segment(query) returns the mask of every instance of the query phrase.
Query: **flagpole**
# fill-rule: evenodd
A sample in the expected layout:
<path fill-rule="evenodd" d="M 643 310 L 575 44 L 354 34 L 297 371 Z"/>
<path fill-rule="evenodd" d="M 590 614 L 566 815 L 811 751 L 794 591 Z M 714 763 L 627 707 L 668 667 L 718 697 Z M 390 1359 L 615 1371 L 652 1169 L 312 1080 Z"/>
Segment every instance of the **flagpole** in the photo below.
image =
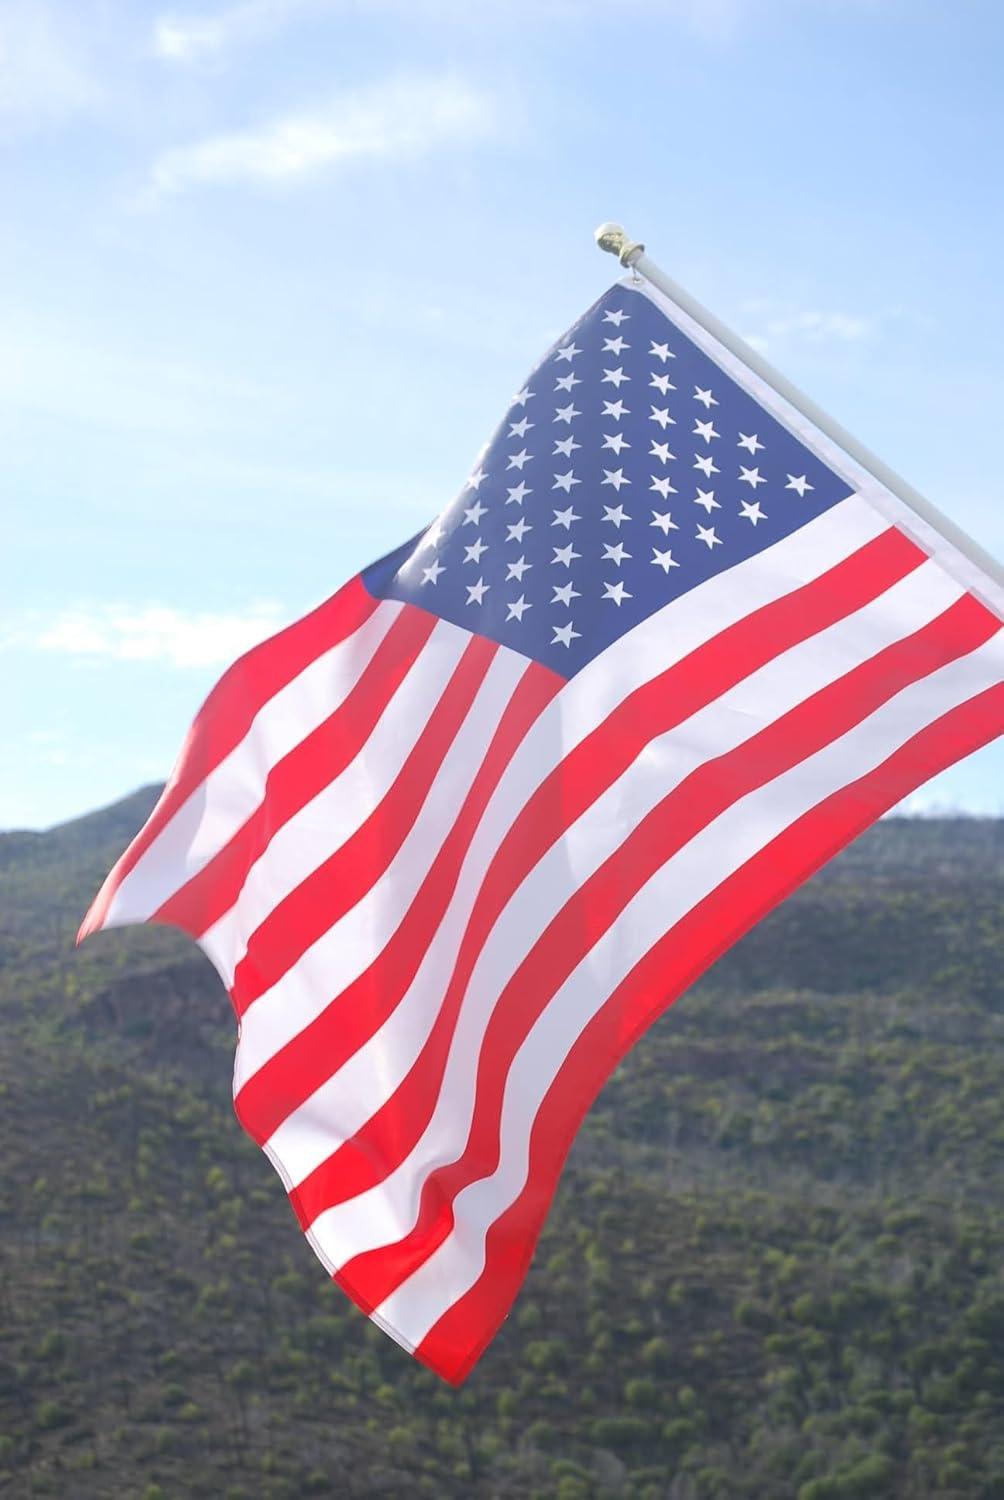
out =
<path fill-rule="evenodd" d="M 596 244 L 603 250 L 616 255 L 622 265 L 643 277 L 668 297 L 722 345 L 772 387 L 781 396 L 874 477 L 1000 587 L 1004 589 L 1004 566 L 907 482 L 856 439 L 650 259 L 642 243 L 631 240 L 621 225 L 606 222 L 595 231 Z"/>

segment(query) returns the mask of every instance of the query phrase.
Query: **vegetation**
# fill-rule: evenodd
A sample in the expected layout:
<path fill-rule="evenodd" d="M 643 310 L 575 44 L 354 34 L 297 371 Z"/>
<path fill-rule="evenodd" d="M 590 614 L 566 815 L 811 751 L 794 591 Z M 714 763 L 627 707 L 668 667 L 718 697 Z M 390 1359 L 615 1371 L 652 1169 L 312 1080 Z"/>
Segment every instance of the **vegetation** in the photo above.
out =
<path fill-rule="evenodd" d="M 277 1177 L 235 1124 L 228 1091 L 233 1019 L 209 966 L 175 934 L 145 930 L 103 935 L 74 954 L 73 931 L 100 876 L 149 809 L 151 792 L 46 835 L 0 835 L 0 1108 L 4 1124 L 0 1210 L 0 1493 L 79 1497 L 487 1496 L 643 1500 L 865 1500 L 869 1497 L 1004 1497 L 1004 923 L 1004 823 L 888 821 L 871 832 L 728 955 L 643 1041 L 604 1091 L 578 1141 L 525 1291 L 503 1332 L 462 1389 L 448 1389 L 376 1331 L 326 1279 L 296 1227 Z"/>

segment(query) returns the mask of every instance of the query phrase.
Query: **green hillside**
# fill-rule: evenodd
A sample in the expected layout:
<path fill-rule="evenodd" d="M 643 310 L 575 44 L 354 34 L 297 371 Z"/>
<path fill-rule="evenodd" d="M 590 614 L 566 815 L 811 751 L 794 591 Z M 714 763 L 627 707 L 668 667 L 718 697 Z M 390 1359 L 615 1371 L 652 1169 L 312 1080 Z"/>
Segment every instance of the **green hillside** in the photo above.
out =
<path fill-rule="evenodd" d="M 853 1497 L 1004 1497 L 1004 822 L 890 820 L 873 830 L 736 948 L 650 1032 L 605 1090 L 578 1140 L 527 1285 L 502 1333 L 461 1390 L 446 1388 L 370 1325 L 327 1280 L 300 1234 L 272 1168 L 240 1132 L 229 1100 L 233 1026 L 228 1000 L 205 960 L 174 933 L 138 930 L 101 935 L 75 953 L 74 930 L 103 874 L 151 808 L 150 788 L 112 808 L 44 834 L 0 834 L 0 1164 L 0 1494 L 72 1497 L 472 1496 L 694 1500 L 849 1500 Z"/>

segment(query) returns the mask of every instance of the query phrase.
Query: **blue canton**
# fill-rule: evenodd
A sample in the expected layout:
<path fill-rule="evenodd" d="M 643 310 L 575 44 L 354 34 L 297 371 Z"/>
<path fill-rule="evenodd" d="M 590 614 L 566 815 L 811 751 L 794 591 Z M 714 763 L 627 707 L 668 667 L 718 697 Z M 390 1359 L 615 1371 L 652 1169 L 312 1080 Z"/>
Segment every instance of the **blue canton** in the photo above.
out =
<path fill-rule="evenodd" d="M 457 499 L 422 534 L 362 574 L 367 587 L 378 597 L 400 599 L 508 646 L 569 678 L 635 625 L 676 597 L 770 546 L 849 495 L 849 487 L 677 328 L 644 293 L 620 284 L 610 289 L 548 353 L 520 392 Z"/>

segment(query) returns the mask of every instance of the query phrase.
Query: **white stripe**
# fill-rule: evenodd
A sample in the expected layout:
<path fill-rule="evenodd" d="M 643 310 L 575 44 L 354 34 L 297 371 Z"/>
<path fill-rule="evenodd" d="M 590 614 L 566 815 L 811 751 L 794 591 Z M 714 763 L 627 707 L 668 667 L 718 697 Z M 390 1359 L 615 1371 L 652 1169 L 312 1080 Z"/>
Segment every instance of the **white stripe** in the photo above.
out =
<path fill-rule="evenodd" d="M 530 1131 L 544 1096 L 583 1027 L 657 938 L 786 827 L 837 790 L 869 772 L 928 723 L 1000 680 L 1003 665 L 999 637 L 906 689 L 849 732 L 774 781 L 741 799 L 699 834 L 648 882 L 559 990 L 520 1048 L 506 1082 L 501 1124 L 501 1153 L 496 1171 L 464 1188 L 455 1200 L 456 1228 L 434 1253 L 376 1309 L 379 1322 L 390 1324 L 408 1345 L 417 1346 L 446 1310 L 476 1282 L 485 1265 L 485 1238 L 492 1223 L 517 1198 L 527 1179 Z"/>
<path fill-rule="evenodd" d="M 354 632 L 313 661 L 260 708 L 244 737 L 181 805 L 127 875 L 112 900 L 102 926 L 107 927 L 145 920 L 204 867 L 260 806 L 269 770 L 345 701 L 403 607 L 396 603 L 381 603 Z"/>
<path fill-rule="evenodd" d="M 447 753 L 419 813 L 393 860 L 373 887 L 305 953 L 294 968 L 249 1008 L 241 1026 L 235 1061 L 234 1084 L 235 1094 L 283 1042 L 306 1027 L 345 987 L 332 985 L 340 950 L 352 954 L 385 947 L 411 903 L 445 839 L 455 823 L 471 785 L 482 764 L 500 720 L 530 662 L 522 656 L 502 648 L 494 656 L 465 719 Z"/>
<path fill-rule="evenodd" d="M 709 580 L 639 624 L 611 648 L 578 673 L 545 708 L 516 751 L 492 795 L 458 877 L 457 892 L 445 919 L 451 929 L 445 942 L 437 940 L 433 963 L 449 963 L 472 900 L 497 846 L 523 806 L 554 766 L 609 715 L 630 692 L 676 663 L 748 613 L 808 583 L 870 541 L 884 529 L 881 518 L 853 496 L 751 560 Z M 300 1017 L 316 1013 L 315 959 L 307 955 L 247 1010 L 242 1025 L 244 1081 L 300 1030 Z M 326 995 L 338 995 L 376 959 L 385 943 L 384 934 L 392 918 L 395 927 L 407 905 L 390 885 L 386 897 L 394 903 L 390 919 L 352 929 L 352 943 L 342 942 L 337 924 L 317 948 L 317 962 L 324 970 Z"/>
<path fill-rule="evenodd" d="M 440 699 L 472 636 L 447 621 L 439 621 L 361 749 L 351 762 L 275 833 L 250 870 L 234 906 L 199 941 L 229 985 L 250 937 L 276 907 L 356 832 L 387 794 Z"/>
<path fill-rule="evenodd" d="M 783 653 L 669 733 L 650 742 L 641 757 L 577 820 L 525 878 L 504 909 L 484 945 L 470 978 L 432 1120 L 408 1158 L 377 1188 L 324 1212 L 313 1229 L 333 1265 L 401 1237 L 414 1223 L 423 1182 L 430 1171 L 461 1154 L 474 1110 L 477 1059 L 498 997 L 553 917 L 653 808 L 699 766 L 740 745 L 815 692 L 839 678 L 886 643 L 909 634 L 948 607 L 961 593 L 960 587 L 933 565 L 924 565 L 861 610 Z M 365 1122 L 410 1070 L 434 1022 L 441 1002 L 444 966 L 438 956 L 423 965 L 408 996 L 364 1048 L 276 1130 L 266 1148 L 271 1159 L 281 1162 L 284 1179 L 298 1183 Z"/>

